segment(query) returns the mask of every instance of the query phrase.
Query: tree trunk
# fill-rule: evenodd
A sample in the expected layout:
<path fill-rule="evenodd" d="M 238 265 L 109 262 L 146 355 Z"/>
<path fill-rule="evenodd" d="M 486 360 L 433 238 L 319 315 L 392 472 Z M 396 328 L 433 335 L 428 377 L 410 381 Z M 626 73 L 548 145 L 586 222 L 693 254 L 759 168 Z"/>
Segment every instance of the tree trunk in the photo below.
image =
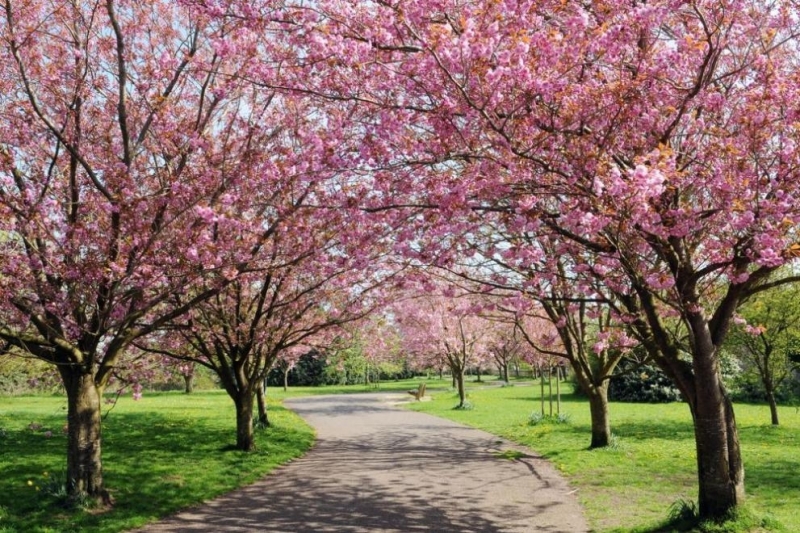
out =
<path fill-rule="evenodd" d="M 717 361 L 713 356 L 694 355 L 695 400 L 690 403 L 694 422 L 699 482 L 699 514 L 702 519 L 723 519 L 744 500 L 744 472 L 738 435 L 732 405 L 722 384 Z"/>
<path fill-rule="evenodd" d="M 502 371 L 502 378 L 504 382 L 509 383 L 509 374 L 508 363 L 506 363 L 501 366 Z"/>
<path fill-rule="evenodd" d="M 453 369 L 454 378 L 456 381 L 459 397 L 459 402 L 458 407 L 464 407 L 466 398 L 464 384 L 464 370 L 462 369 L 457 371 Z"/>
<path fill-rule="evenodd" d="M 243 451 L 253 451 L 255 447 L 253 425 L 253 396 L 252 392 L 246 391 L 241 391 L 235 401 L 236 410 L 237 438 L 236 449 Z"/>
<path fill-rule="evenodd" d="M 109 504 L 107 493 L 104 489 L 101 455 L 101 391 L 96 387 L 93 374 L 83 372 L 80 367 L 63 365 L 59 369 L 67 394 L 68 404 L 67 420 L 68 426 L 67 466 L 67 493 L 70 500 L 75 501 L 87 497 L 98 501 L 103 500 Z"/>
<path fill-rule="evenodd" d="M 266 400 L 266 387 L 262 379 L 256 391 L 258 415 L 257 423 L 259 427 L 263 428 L 270 427 L 270 423 L 269 421 Z"/>
<path fill-rule="evenodd" d="M 771 416 L 771 421 L 772 425 L 777 426 L 779 425 L 778 413 L 776 399 L 773 391 L 769 391 L 767 394 L 767 400 L 769 404 Z"/>
<path fill-rule="evenodd" d="M 769 351 L 767 354 L 767 358 L 764 362 L 762 376 L 762 383 L 764 387 L 766 399 L 770 408 L 771 420 L 772 425 L 778 426 L 779 424 L 777 405 L 776 399 L 774 394 L 775 390 L 769 364 Z"/>
<path fill-rule="evenodd" d="M 608 388 L 608 381 L 604 381 L 600 386 L 587 387 L 588 399 L 589 399 L 591 420 L 591 441 L 590 448 L 594 449 L 608 446 L 611 441 L 611 433 L 607 394 Z"/>
<path fill-rule="evenodd" d="M 288 367 L 284 370 L 283 375 L 283 389 L 285 393 L 288 389 L 288 375 L 291 369 L 291 368 Z"/>
<path fill-rule="evenodd" d="M 548 384 L 549 406 L 549 416 L 552 417 L 553 415 L 553 399 L 552 376 L 552 367 L 548 367 Z"/>
<path fill-rule="evenodd" d="M 476 371 L 477 375 L 476 382 L 482 382 L 481 375 L 481 368 L 482 367 L 478 366 Z"/>
<path fill-rule="evenodd" d="M 188 394 L 192 393 L 194 389 L 194 385 L 193 374 L 189 374 L 187 375 L 183 375 L 184 380 L 185 384 L 185 393 Z"/>

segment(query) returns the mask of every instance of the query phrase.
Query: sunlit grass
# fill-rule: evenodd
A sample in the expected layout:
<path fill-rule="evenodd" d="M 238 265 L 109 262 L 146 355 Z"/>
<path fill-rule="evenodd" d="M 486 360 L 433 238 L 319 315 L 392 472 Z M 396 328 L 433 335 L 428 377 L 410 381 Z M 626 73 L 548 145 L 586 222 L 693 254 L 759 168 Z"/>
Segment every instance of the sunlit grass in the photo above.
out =
<path fill-rule="evenodd" d="M 610 407 L 614 445 L 606 449 L 589 450 L 590 424 L 588 402 L 573 395 L 564 395 L 560 411 L 570 415 L 570 424 L 528 424 L 530 413 L 540 410 L 539 386 L 474 389 L 469 395 L 473 410 L 452 410 L 457 400 L 451 392 L 433 394 L 433 401 L 409 404 L 411 408 L 474 426 L 529 446 L 552 461 L 575 489 L 593 527 L 598 531 L 659 531 L 671 505 L 681 499 L 691 501 L 697 498 L 696 461 L 691 417 L 686 404 L 642 404 L 612 403 Z M 772 530 L 793 532 L 800 531 L 800 417 L 795 408 L 781 408 L 782 426 L 776 428 L 769 425 L 769 411 L 765 405 L 736 405 L 736 410 L 746 471 L 747 509 L 772 523 Z"/>
<path fill-rule="evenodd" d="M 267 396 L 276 399 L 282 399 L 295 397 L 335 394 L 343 394 L 399 392 L 403 392 L 417 388 L 420 383 L 426 383 L 426 390 L 437 390 L 442 393 L 451 389 L 451 383 L 449 379 L 427 378 L 423 377 L 409 379 L 374 382 L 367 385 L 363 383 L 347 385 L 311 386 L 290 386 L 286 392 L 279 386 L 268 387 Z"/>
<path fill-rule="evenodd" d="M 28 397 L 0 398 L 0 495 L 0 533 L 93 531 L 98 532 L 115 532 L 139 526 L 149 521 L 255 481 L 277 466 L 305 452 L 313 441 L 313 431 L 295 415 L 275 403 L 270 405 L 273 427 L 256 433 L 257 452 L 247 453 L 225 450 L 236 441 L 233 403 L 222 391 L 187 394 L 176 393 L 151 393 L 138 402 L 124 396 L 106 418 L 103 428 L 103 449 L 105 482 L 117 503 L 112 510 L 104 512 L 66 510 L 56 500 L 42 493 L 51 475 L 64 477 L 66 438 L 62 431 L 65 420 L 66 400 L 62 397 Z"/>

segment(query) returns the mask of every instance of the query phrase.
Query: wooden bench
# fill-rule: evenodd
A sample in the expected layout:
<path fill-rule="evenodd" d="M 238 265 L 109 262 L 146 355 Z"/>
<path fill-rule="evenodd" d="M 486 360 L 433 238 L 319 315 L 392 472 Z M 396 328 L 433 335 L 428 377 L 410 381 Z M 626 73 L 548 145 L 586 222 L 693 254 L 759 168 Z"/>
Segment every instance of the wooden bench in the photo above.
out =
<path fill-rule="evenodd" d="M 414 397 L 417 401 L 420 401 L 422 397 L 424 397 L 425 392 L 426 388 L 426 384 L 425 383 L 421 383 L 416 390 L 411 390 L 407 392 Z"/>

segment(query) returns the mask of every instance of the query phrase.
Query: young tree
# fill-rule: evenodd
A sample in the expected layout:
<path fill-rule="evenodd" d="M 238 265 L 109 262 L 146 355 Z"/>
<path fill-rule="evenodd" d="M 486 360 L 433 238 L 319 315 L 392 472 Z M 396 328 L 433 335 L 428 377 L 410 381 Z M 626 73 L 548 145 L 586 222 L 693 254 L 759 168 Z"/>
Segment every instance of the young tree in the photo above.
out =
<path fill-rule="evenodd" d="M 500 378 L 505 384 L 509 383 L 509 368 L 513 361 L 523 359 L 523 354 L 529 347 L 522 337 L 515 324 L 504 321 L 497 321 L 493 326 L 494 331 L 492 335 L 493 339 L 489 345 L 489 350 L 492 357 L 498 368 Z"/>
<path fill-rule="evenodd" d="M 420 362 L 420 366 L 435 367 L 439 359 L 444 361 L 451 371 L 458 391 L 459 401 L 458 407 L 464 407 L 466 399 L 464 383 L 464 374 L 467 368 L 488 357 L 488 335 L 489 325 L 487 320 L 480 316 L 480 306 L 466 294 L 460 298 L 449 296 L 422 296 L 405 298 L 393 306 L 392 311 L 396 318 L 404 350 Z"/>
<path fill-rule="evenodd" d="M 798 367 L 796 363 L 791 360 L 790 355 L 800 343 L 800 307 L 798 303 L 800 292 L 796 284 L 777 289 L 769 293 L 757 295 L 748 301 L 740 310 L 739 324 L 733 327 L 732 332 L 726 343 L 726 347 L 734 352 L 745 368 L 755 374 L 763 387 L 764 395 L 770 407 L 771 421 L 772 425 L 779 425 L 776 392 Z"/>
<path fill-rule="evenodd" d="M 611 429 L 608 405 L 608 387 L 615 368 L 630 347 L 630 339 L 611 320 L 610 313 L 599 304 L 569 303 L 559 299 L 541 302 L 542 315 L 529 315 L 528 320 L 521 320 L 518 326 L 525 339 L 540 353 L 568 361 L 581 388 L 589 400 L 591 419 L 591 448 L 605 447 L 611 443 Z M 553 334 L 537 335 L 535 324 L 546 320 L 556 332 L 558 342 L 554 342 Z"/>

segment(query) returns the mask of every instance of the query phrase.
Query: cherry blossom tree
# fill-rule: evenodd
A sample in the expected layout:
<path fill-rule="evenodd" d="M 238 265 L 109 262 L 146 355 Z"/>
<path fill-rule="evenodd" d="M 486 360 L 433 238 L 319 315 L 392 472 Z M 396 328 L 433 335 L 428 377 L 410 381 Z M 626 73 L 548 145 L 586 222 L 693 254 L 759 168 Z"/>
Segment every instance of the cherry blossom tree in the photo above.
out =
<path fill-rule="evenodd" d="M 478 364 L 489 357 L 488 321 L 480 316 L 481 306 L 467 295 L 458 298 L 453 295 L 446 296 L 432 296 L 406 297 L 392 307 L 399 328 L 404 351 L 416 358 L 420 366 L 436 366 L 439 360 L 445 361 L 454 378 L 459 396 L 459 407 L 465 407 L 466 395 L 464 384 L 464 373 L 469 366 Z"/>
<path fill-rule="evenodd" d="M 529 346 L 524 340 L 513 322 L 509 323 L 505 321 L 496 321 L 493 325 L 493 338 L 489 345 L 489 351 L 494 361 L 498 368 L 500 378 L 504 383 L 509 383 L 509 367 L 514 360 L 518 361 L 524 359 L 524 355 Z"/>
<path fill-rule="evenodd" d="M 557 254 L 558 242 L 525 232 L 511 233 L 494 226 L 489 229 L 492 239 L 488 245 L 483 239 L 473 237 L 464 240 L 466 246 L 474 251 L 473 263 L 482 268 L 459 269 L 463 278 L 488 286 L 496 297 L 502 298 L 499 308 L 518 317 L 517 327 L 523 338 L 536 353 L 545 357 L 549 369 L 554 361 L 567 361 L 579 385 L 588 398 L 592 420 L 591 448 L 608 446 L 612 440 L 608 406 L 608 386 L 618 364 L 637 343 L 612 302 L 614 297 L 597 284 L 584 281 L 569 257 Z M 505 251 L 499 253 L 496 248 L 500 238 Z M 517 257 L 515 251 L 523 247 L 527 252 Z"/>
<path fill-rule="evenodd" d="M 235 405 L 237 434 L 236 449 L 251 451 L 255 447 L 253 427 L 254 402 L 258 400 L 260 423 L 268 425 L 263 385 L 268 373 L 281 357 L 290 357 L 299 349 L 327 345 L 344 332 L 341 326 L 368 315 L 381 301 L 378 290 L 392 272 L 386 268 L 379 274 L 370 274 L 356 267 L 363 257 L 357 253 L 347 253 L 338 237 L 341 233 L 330 218 L 324 218 L 324 228 L 312 228 L 309 219 L 301 232 L 280 233 L 272 243 L 269 256 L 249 263 L 252 271 L 242 275 L 212 297 L 198 304 L 187 314 L 168 325 L 167 336 L 155 337 L 148 345 L 136 344 L 143 349 L 173 357 L 178 360 L 200 364 L 215 372 Z M 185 296 L 175 295 L 177 306 Z"/>
<path fill-rule="evenodd" d="M 313 199 L 312 188 L 323 178 L 317 171 L 331 152 L 322 135 L 299 148 L 299 139 L 314 132 L 318 117 L 296 100 L 253 88 L 244 74 L 253 62 L 275 65 L 280 58 L 261 46 L 239 16 L 218 18 L 194 2 L 51 2 L 8 0 L 3 3 L 0 44 L 0 226 L 0 337 L 4 353 L 28 353 L 57 367 L 68 397 L 67 479 L 70 496 L 110 500 L 103 481 L 101 455 L 101 397 L 112 376 L 123 363 L 132 342 L 161 328 L 229 284 L 300 205 Z"/>
<path fill-rule="evenodd" d="M 309 77 L 307 89 L 322 97 L 362 102 L 382 124 L 365 150 L 374 160 L 415 169 L 384 176 L 398 186 L 396 197 L 385 205 L 429 207 L 428 221 L 452 229 L 476 212 L 504 219 L 508 227 L 538 233 L 559 242 L 556 254 L 573 256 L 576 271 L 590 284 L 600 280 L 639 341 L 682 391 L 694 419 L 701 517 L 720 518 L 741 503 L 744 493 L 743 468 L 734 413 L 719 373 L 719 352 L 737 307 L 745 298 L 788 280 L 768 280 L 772 271 L 797 256 L 798 189 L 797 112 L 797 6 L 790 0 L 755 5 L 741 0 L 678 2 L 431 2 L 420 0 L 395 4 L 380 2 L 323 2 L 298 14 L 306 23 L 306 57 L 317 64 L 342 50 L 327 77 Z M 422 254 L 446 260 L 451 242 L 440 237 L 448 231 L 439 228 Z M 507 252 L 521 261 L 533 250 L 523 244 Z"/>
<path fill-rule="evenodd" d="M 583 302 L 569 303 L 559 299 L 541 302 L 541 316 L 529 315 L 529 321 L 520 321 L 519 328 L 527 342 L 542 354 L 568 361 L 580 386 L 588 397 L 591 417 L 591 448 L 608 446 L 611 441 L 611 430 L 608 406 L 608 385 L 617 365 L 632 346 L 631 341 L 623 329 L 613 322 L 610 312 L 601 305 Z M 543 335 L 530 325 L 544 320 L 548 321 L 551 329 Z"/>
<path fill-rule="evenodd" d="M 294 347 L 283 351 L 277 360 L 276 367 L 281 370 L 283 379 L 283 387 L 284 391 L 288 391 L 288 376 L 291 371 L 297 364 L 301 356 L 305 353 L 302 346 L 296 346 Z"/>

